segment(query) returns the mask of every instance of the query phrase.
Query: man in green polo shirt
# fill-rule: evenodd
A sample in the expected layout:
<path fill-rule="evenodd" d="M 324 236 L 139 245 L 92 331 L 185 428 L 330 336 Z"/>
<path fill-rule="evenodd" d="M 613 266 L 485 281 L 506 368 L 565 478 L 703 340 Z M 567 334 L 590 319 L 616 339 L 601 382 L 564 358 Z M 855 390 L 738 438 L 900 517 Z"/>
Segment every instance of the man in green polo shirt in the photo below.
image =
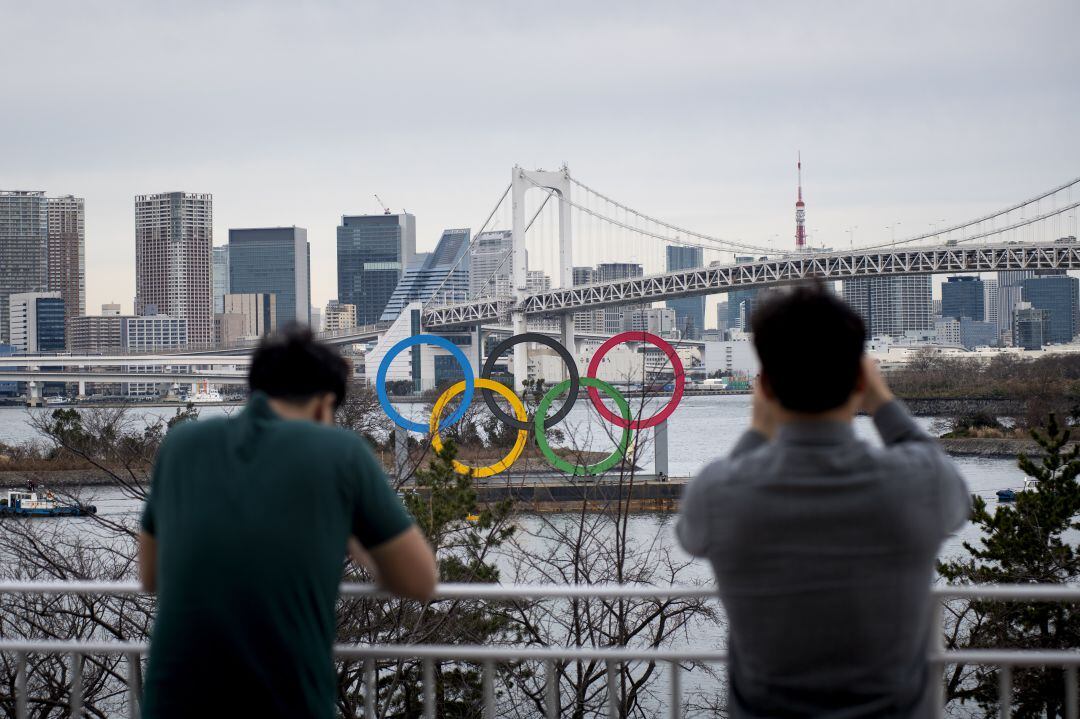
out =
<path fill-rule="evenodd" d="M 335 680 L 331 651 L 336 629 L 335 607 L 346 551 L 372 569 L 381 585 L 398 596 L 428 600 L 437 580 L 432 551 L 404 508 L 363 440 L 353 433 L 333 426 L 334 411 L 345 397 L 349 366 L 332 348 L 315 342 L 307 329 L 293 329 L 264 341 L 252 358 L 249 376 L 252 398 L 238 417 L 181 423 L 169 433 L 157 457 L 140 533 L 140 572 L 144 588 L 159 595 L 144 691 L 143 716 L 147 719 L 171 717 L 276 717 L 329 719 L 334 716 Z"/>

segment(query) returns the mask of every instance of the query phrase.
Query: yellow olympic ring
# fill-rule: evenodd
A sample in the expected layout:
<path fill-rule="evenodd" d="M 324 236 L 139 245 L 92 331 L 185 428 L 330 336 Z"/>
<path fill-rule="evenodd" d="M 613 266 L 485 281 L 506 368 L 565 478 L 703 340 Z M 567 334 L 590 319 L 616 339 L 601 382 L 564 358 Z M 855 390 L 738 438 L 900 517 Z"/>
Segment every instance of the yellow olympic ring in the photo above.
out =
<path fill-rule="evenodd" d="M 515 444 L 507 455 L 499 461 L 488 466 L 475 468 L 464 464 L 455 459 L 452 464 L 457 472 L 463 474 L 475 473 L 474 477 L 481 478 L 493 476 L 509 468 L 517 459 L 524 449 L 529 431 L 519 428 Z M 442 411 L 452 398 L 466 390 L 466 384 L 463 380 L 453 385 L 442 394 L 434 405 L 430 421 L 431 443 L 435 452 L 442 452 L 443 446 L 439 433 L 439 423 Z M 478 378 L 473 381 L 477 388 L 487 389 L 497 392 L 508 401 L 518 420 L 527 422 L 527 414 L 523 404 L 516 394 L 503 384 L 489 379 Z"/>

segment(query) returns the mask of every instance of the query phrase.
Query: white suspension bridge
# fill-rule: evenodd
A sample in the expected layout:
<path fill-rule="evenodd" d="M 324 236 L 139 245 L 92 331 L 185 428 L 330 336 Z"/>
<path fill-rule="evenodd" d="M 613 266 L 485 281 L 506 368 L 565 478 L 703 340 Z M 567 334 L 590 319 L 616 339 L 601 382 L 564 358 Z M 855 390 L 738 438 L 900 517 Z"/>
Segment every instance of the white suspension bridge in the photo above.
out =
<path fill-rule="evenodd" d="M 831 281 L 868 277 L 1042 269 L 1080 270 L 1080 244 L 1076 243 L 1080 177 L 988 214 L 913 236 L 838 250 L 819 247 L 796 251 L 706 234 L 656 218 L 618 201 L 574 178 L 566 166 L 554 171 L 513 169 L 511 180 L 462 255 L 435 293 L 419 308 L 423 332 L 472 334 L 473 363 L 480 364 L 483 333 L 524 332 L 542 322 L 545 331 L 559 335 L 565 347 L 576 347 L 574 314 L 623 305 L 647 306 L 656 301 L 776 286 L 812 279 Z M 89 381 L 132 381 L 130 366 L 150 367 L 176 381 L 242 382 L 250 345 L 224 350 L 143 356 L 0 358 L 0 381 L 46 379 L 72 382 L 77 374 Z M 367 360 L 379 362 L 389 345 L 413 329 L 375 324 L 323 335 L 324 340 L 339 344 L 376 343 Z M 669 246 L 700 248 L 703 266 L 666 272 L 666 251 Z M 529 346 L 521 343 L 514 348 L 515 376 L 519 387 L 528 366 Z M 575 269 L 606 267 L 611 272 L 595 272 L 588 282 L 575 284 Z M 499 250 L 483 262 L 477 261 L 493 236 L 504 240 Z M 395 361 L 404 371 L 406 356 Z"/>

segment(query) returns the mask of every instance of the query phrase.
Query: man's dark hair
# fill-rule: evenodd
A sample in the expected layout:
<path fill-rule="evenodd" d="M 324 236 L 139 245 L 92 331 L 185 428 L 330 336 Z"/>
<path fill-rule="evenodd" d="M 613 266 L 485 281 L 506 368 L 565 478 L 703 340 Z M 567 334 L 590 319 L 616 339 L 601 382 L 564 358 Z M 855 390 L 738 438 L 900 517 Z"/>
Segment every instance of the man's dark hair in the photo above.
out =
<path fill-rule="evenodd" d="M 758 307 L 751 319 L 753 339 L 767 381 L 781 406 L 793 412 L 820 413 L 839 407 L 847 401 L 854 390 L 860 373 L 865 339 L 865 326 L 858 314 L 835 294 L 817 284 L 798 287 L 789 291 L 775 293 Z"/>
<path fill-rule="evenodd" d="M 337 408 L 345 400 L 350 369 L 348 362 L 332 347 L 315 340 L 311 330 L 301 325 L 291 325 L 280 331 L 269 335 L 261 341 L 252 358 L 248 378 L 251 392 L 261 391 L 273 398 L 301 404 L 323 393 L 334 393 Z"/>

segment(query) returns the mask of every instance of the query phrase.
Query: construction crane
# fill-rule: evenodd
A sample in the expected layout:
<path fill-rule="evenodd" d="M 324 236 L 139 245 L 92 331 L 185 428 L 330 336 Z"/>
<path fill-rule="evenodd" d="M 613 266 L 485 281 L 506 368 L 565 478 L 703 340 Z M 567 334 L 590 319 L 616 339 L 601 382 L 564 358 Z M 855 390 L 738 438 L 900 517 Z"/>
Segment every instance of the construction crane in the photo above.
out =
<path fill-rule="evenodd" d="M 385 215 L 389 215 L 392 214 L 390 208 L 382 202 L 378 195 L 374 194 L 376 200 L 380 207 L 382 207 Z"/>

